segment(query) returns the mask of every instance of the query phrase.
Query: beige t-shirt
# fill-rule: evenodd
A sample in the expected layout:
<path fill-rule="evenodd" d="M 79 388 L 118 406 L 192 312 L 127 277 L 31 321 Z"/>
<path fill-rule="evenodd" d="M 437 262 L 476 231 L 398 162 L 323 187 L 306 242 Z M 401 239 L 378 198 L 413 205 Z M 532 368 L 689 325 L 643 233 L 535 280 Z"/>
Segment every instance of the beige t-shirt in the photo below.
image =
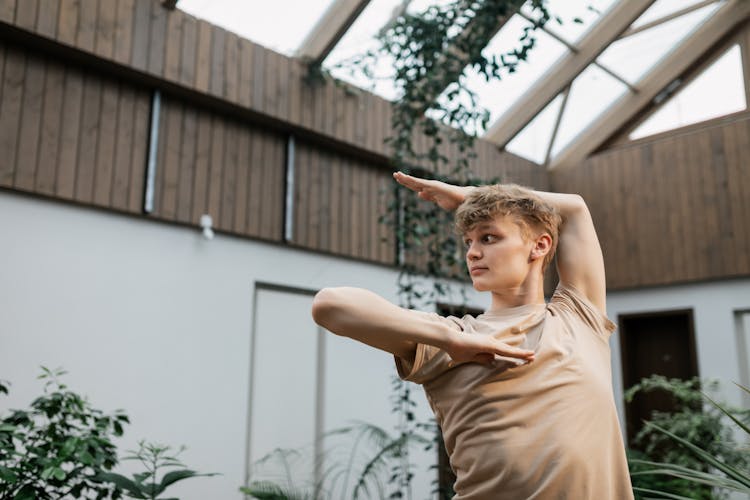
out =
<path fill-rule="evenodd" d="M 609 337 L 616 326 L 576 290 L 560 286 L 548 304 L 534 304 L 473 316 L 439 318 L 467 335 L 493 335 L 509 344 L 536 351 L 533 363 L 519 366 L 513 360 L 501 360 L 491 367 L 474 363 L 453 364 L 447 354 L 435 347 L 419 344 L 414 361 L 395 358 L 400 377 L 422 385 L 440 426 L 453 470 L 457 475 L 455 500 L 524 500 L 528 499 L 617 500 L 633 498 L 623 443 L 612 392 Z"/>

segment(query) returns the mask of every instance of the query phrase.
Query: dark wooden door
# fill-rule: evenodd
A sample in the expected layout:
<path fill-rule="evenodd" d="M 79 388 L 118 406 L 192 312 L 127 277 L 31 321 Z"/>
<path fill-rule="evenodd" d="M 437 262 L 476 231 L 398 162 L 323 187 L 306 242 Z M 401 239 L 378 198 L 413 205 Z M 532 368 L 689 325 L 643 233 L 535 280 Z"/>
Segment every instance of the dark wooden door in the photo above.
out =
<path fill-rule="evenodd" d="M 671 378 L 677 378 L 686 380 L 698 375 L 698 371 L 694 337 L 692 310 L 680 310 L 654 313 L 623 315 L 619 316 L 620 330 L 621 354 L 624 385 L 626 389 L 634 385 L 644 378 L 656 374 Z M 632 402 L 625 404 L 628 442 L 632 443 L 634 437 L 641 428 L 643 420 L 648 419 L 654 410 L 666 411 L 675 410 L 675 404 L 666 392 L 662 391 L 636 394 Z"/>

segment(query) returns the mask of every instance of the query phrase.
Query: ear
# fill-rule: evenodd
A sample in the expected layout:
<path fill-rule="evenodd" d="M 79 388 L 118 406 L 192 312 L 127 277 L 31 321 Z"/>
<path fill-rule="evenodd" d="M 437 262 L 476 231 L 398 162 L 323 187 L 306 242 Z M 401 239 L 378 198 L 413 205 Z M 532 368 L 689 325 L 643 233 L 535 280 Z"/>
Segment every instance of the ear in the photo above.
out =
<path fill-rule="evenodd" d="M 546 233 L 541 233 L 543 234 L 538 235 L 534 241 L 534 245 L 531 250 L 530 257 L 531 261 L 539 259 L 544 259 L 545 256 L 550 252 L 552 244 L 552 240 L 550 235 Z"/>

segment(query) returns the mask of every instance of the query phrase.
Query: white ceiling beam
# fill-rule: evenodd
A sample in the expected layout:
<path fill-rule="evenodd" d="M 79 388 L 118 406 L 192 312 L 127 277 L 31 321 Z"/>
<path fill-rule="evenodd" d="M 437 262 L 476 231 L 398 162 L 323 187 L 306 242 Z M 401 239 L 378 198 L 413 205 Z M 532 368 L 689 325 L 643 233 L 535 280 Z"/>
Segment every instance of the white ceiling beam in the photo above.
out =
<path fill-rule="evenodd" d="M 296 51 L 295 56 L 315 62 L 322 62 L 329 54 L 366 7 L 370 0 L 334 0 L 312 29 Z"/>
<path fill-rule="evenodd" d="M 575 53 L 571 53 L 557 61 L 549 70 L 490 127 L 484 138 L 503 147 L 521 130 L 557 95 L 564 89 L 591 63 L 656 0 L 628 0 L 617 3 L 589 32 L 581 41 Z"/>
<path fill-rule="evenodd" d="M 634 94 L 626 94 L 611 106 L 572 141 L 567 147 L 551 160 L 549 169 L 560 168 L 579 164 L 626 124 L 640 111 L 651 103 L 661 92 L 684 74 L 695 62 L 739 24 L 750 18 L 750 0 L 728 0 L 717 12 L 695 30 L 691 36 L 685 40 L 662 60 L 658 64 L 654 70 L 646 75 L 638 84 L 639 92 Z"/>
<path fill-rule="evenodd" d="M 591 63 L 598 67 L 625 85 L 632 91 L 638 91 L 635 87 L 623 77 L 606 66 L 595 61 Z M 578 53 L 579 51 L 578 47 L 572 44 L 545 26 L 540 29 L 565 46 L 569 50 L 574 53 Z M 527 15 L 519 11 L 518 14 L 528 21 L 533 22 L 533 19 Z M 711 0 L 711 2 L 718 1 L 716 0 Z"/>
<path fill-rule="evenodd" d="M 694 11 L 715 3 L 722 0 L 704 0 L 685 8 L 681 9 L 637 27 L 630 28 L 621 34 L 618 40 L 620 40 L 638 33 L 652 28 Z"/>

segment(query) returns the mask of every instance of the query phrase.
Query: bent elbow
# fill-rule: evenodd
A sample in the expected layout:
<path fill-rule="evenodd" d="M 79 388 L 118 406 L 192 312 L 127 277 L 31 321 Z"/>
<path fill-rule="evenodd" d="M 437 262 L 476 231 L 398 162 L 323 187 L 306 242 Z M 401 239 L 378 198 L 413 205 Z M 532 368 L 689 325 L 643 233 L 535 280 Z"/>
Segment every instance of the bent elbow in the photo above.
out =
<path fill-rule="evenodd" d="M 335 290 L 330 288 L 324 288 L 316 293 L 313 300 L 311 313 L 314 321 L 319 325 L 325 327 L 331 316 L 335 308 L 336 302 L 335 296 L 336 294 Z"/>

